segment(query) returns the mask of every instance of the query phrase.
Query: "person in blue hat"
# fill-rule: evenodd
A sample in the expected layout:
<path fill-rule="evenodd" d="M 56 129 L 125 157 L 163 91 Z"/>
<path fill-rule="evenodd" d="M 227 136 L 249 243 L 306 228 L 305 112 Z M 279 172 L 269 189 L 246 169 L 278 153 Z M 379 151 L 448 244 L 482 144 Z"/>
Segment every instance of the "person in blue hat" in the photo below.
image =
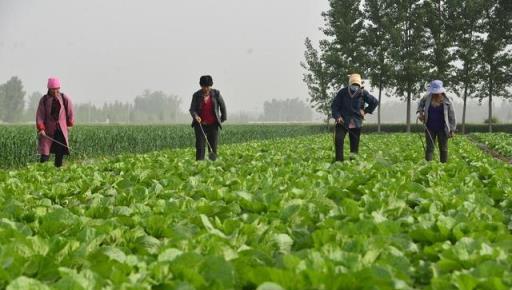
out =
<path fill-rule="evenodd" d="M 420 100 L 417 111 L 418 119 L 424 124 L 426 141 L 425 159 L 432 162 L 434 147 L 437 139 L 438 143 L 440 155 L 440 161 L 445 164 L 448 160 L 448 139 L 454 136 L 456 128 L 456 120 L 452 102 L 447 96 L 442 80 L 435 80 L 430 83 L 428 90 L 428 94 Z"/>

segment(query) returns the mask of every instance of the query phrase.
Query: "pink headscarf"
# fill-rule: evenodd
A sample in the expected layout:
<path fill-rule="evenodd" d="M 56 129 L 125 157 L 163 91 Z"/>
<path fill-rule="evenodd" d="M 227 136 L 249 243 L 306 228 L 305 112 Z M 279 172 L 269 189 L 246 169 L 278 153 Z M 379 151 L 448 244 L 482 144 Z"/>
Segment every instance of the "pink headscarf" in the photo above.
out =
<path fill-rule="evenodd" d="M 59 79 L 54 77 L 48 79 L 48 86 L 47 84 L 48 89 L 57 89 L 61 87 L 61 84 Z"/>

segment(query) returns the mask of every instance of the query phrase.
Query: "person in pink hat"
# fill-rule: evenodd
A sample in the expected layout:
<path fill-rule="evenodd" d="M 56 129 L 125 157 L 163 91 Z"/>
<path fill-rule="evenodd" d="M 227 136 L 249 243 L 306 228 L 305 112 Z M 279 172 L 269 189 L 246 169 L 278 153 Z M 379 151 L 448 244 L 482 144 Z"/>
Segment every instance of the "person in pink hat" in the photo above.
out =
<path fill-rule="evenodd" d="M 47 94 L 42 97 L 39 103 L 36 115 L 36 125 L 38 133 L 38 152 L 41 156 L 39 161 L 42 163 L 49 161 L 50 154 L 55 154 L 55 167 L 61 167 L 63 163 L 64 155 L 69 155 L 69 128 L 74 125 L 74 113 L 71 98 L 60 91 L 61 86 L 59 78 L 49 78 L 47 86 L 48 90 Z"/>

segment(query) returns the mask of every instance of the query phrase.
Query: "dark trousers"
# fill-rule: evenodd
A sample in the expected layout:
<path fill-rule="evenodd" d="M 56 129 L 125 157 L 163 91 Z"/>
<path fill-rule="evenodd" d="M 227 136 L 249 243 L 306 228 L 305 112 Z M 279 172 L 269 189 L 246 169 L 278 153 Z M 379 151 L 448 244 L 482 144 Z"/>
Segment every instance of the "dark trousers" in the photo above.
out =
<path fill-rule="evenodd" d="M 353 154 L 357 154 L 359 150 L 359 145 L 361 130 L 361 128 L 350 128 L 347 130 L 344 125 L 340 124 L 336 124 L 335 135 L 335 143 L 336 151 L 335 153 L 336 157 L 336 161 L 344 161 L 344 140 L 346 135 L 349 134 L 350 146 L 350 152 Z"/>
<path fill-rule="evenodd" d="M 55 159 L 54 163 L 55 167 L 61 167 L 63 164 L 64 154 L 55 154 Z M 41 155 L 40 158 L 40 162 L 43 163 L 48 162 L 50 158 L 50 156 L 48 155 Z"/>
<path fill-rule="evenodd" d="M 196 123 L 194 126 L 196 141 L 195 145 L 196 147 L 196 160 L 205 160 L 205 147 L 208 147 L 208 152 L 213 151 L 214 155 L 217 156 L 217 150 L 218 140 L 219 128 L 218 124 L 205 125 L 205 124 L 200 125 Z M 204 135 L 206 135 L 208 141 L 212 149 L 207 145 L 206 140 Z M 202 125 L 203 130 L 204 131 L 200 130 Z M 215 158 L 209 158 L 213 160 Z"/>
<path fill-rule="evenodd" d="M 428 161 L 432 161 L 433 155 L 436 139 L 438 140 L 438 143 L 440 155 L 440 161 L 445 164 L 448 160 L 448 136 L 444 130 L 439 131 L 425 130 L 426 142 L 426 146 L 425 159 Z"/>
<path fill-rule="evenodd" d="M 53 142 L 50 149 L 50 153 L 55 154 L 55 161 L 54 163 L 56 167 L 61 167 L 63 164 L 64 155 L 69 155 L 69 149 L 57 143 Z M 65 144 L 66 144 L 66 141 L 64 136 L 60 128 L 57 128 L 53 137 L 53 139 L 54 139 L 60 143 Z M 49 155 L 41 155 L 40 160 L 41 164 L 49 161 Z"/>

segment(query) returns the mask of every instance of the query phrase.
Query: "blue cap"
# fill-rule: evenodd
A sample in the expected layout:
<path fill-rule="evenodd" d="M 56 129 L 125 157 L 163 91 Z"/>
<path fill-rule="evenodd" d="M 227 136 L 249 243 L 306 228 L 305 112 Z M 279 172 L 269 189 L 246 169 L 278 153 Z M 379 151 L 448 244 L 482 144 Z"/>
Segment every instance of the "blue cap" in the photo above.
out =
<path fill-rule="evenodd" d="M 440 80 L 435 80 L 431 82 L 428 89 L 429 94 L 441 94 L 446 92 L 442 81 Z"/>

